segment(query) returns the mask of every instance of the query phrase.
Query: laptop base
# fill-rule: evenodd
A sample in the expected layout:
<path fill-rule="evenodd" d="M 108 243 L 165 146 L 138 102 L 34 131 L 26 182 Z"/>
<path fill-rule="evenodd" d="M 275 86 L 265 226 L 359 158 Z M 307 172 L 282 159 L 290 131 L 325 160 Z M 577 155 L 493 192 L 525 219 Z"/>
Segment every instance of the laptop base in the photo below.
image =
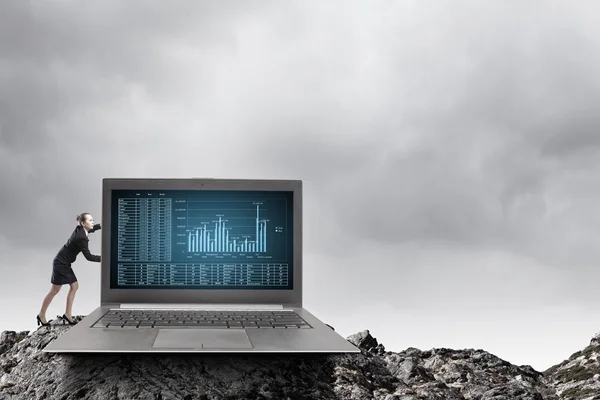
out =
<path fill-rule="evenodd" d="M 303 308 L 291 309 L 311 325 L 311 329 L 171 329 L 143 328 L 118 330 L 114 329 L 91 328 L 107 311 L 115 307 L 102 306 L 93 311 L 76 325 L 70 327 L 62 334 L 44 348 L 43 352 L 64 353 L 157 353 L 161 352 L 178 353 L 360 353 L 359 349 Z"/>

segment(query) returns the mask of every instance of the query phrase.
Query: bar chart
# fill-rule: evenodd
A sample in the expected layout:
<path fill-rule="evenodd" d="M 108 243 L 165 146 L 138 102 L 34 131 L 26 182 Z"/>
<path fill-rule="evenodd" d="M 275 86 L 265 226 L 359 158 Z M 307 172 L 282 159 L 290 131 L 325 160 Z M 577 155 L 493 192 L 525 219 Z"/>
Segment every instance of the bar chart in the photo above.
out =
<path fill-rule="evenodd" d="M 255 204 L 255 215 L 252 228 L 253 232 L 249 234 L 249 227 L 245 221 L 249 220 L 249 217 L 239 215 L 240 211 L 249 211 L 249 208 L 235 208 L 237 224 L 234 222 L 230 223 L 229 216 L 225 214 L 216 214 L 214 221 L 202 221 L 200 227 L 188 229 L 187 238 L 187 251 L 191 253 L 229 253 L 233 252 L 244 253 L 252 252 L 257 253 L 267 253 L 267 233 L 268 219 L 261 219 L 261 211 L 260 204 Z"/>

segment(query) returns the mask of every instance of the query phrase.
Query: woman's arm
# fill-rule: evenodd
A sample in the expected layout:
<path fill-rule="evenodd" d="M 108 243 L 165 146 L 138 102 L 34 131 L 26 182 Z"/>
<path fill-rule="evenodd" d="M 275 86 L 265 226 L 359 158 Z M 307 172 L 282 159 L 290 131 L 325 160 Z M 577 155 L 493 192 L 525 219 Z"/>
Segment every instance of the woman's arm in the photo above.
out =
<path fill-rule="evenodd" d="M 101 256 L 91 254 L 91 253 L 88 246 L 88 242 L 85 238 L 81 238 L 80 240 L 79 238 L 78 244 L 82 253 L 83 253 L 85 257 L 88 261 L 97 262 L 101 262 Z"/>

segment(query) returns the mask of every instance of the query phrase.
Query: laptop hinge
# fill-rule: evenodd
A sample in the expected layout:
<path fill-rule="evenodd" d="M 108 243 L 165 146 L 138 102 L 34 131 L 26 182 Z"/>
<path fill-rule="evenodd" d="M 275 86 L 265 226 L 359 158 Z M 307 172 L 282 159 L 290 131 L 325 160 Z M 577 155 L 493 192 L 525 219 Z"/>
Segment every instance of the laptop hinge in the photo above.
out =
<path fill-rule="evenodd" d="M 190 309 L 205 310 L 212 309 L 241 310 L 276 310 L 283 309 L 283 305 L 263 304 L 174 304 L 176 303 L 168 304 L 162 303 L 158 304 L 154 303 L 121 303 L 118 308 L 125 309 Z"/>

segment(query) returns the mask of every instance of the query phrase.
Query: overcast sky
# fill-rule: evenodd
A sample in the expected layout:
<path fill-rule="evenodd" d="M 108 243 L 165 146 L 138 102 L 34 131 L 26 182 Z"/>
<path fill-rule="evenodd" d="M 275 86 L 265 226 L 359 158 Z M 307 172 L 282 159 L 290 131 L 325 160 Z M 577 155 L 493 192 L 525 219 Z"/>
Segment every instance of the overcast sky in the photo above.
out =
<path fill-rule="evenodd" d="M 222 2 L 146 1 L 7 1 L 0 2 L 0 308 L 0 330 L 33 330 L 41 303 L 50 286 L 52 259 L 71 234 L 77 213 L 89 212 L 100 222 L 102 177 L 193 177 L 302 179 L 304 183 L 304 296 L 306 308 L 345 336 L 367 328 L 389 350 L 400 351 L 409 347 L 482 348 L 514 364 L 545 370 L 586 346 L 600 327 L 599 281 L 600 237 L 600 31 L 598 2 L 456 1 L 255 1 Z M 100 264 L 87 262 L 81 255 L 73 266 L 80 284 L 72 313 L 87 314 L 100 304 Z M 64 313 L 67 285 L 51 304 L 47 318 Z M 101 236 L 90 236 L 92 253 L 100 254 Z"/>

